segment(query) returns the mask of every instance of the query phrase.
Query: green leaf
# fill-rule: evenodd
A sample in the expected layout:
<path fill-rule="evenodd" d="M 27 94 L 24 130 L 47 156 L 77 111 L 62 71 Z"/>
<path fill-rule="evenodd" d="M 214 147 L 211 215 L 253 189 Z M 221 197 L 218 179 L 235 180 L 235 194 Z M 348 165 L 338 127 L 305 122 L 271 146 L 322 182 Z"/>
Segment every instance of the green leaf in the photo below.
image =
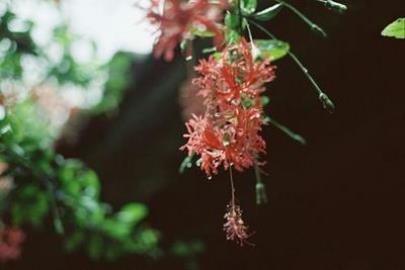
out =
<path fill-rule="evenodd" d="M 117 213 L 117 217 L 119 221 L 124 223 L 135 224 L 142 220 L 144 218 L 145 218 L 148 213 L 148 209 L 142 204 L 134 203 L 130 203 L 123 207 L 120 212 Z"/>
<path fill-rule="evenodd" d="M 33 185 L 27 185 L 22 188 L 15 191 L 16 194 L 15 201 L 12 207 L 11 211 L 13 223 L 17 225 L 21 224 L 25 222 L 31 223 L 32 225 L 37 226 L 41 224 L 45 216 L 48 212 L 49 208 L 48 199 L 44 191 L 40 190 L 37 186 Z"/>
<path fill-rule="evenodd" d="M 66 238 L 64 245 L 65 249 L 69 252 L 71 252 L 79 248 L 79 247 L 84 240 L 85 236 L 83 232 L 79 231 L 77 231 L 73 233 L 73 234 Z"/>
<path fill-rule="evenodd" d="M 229 30 L 228 32 L 227 30 L 225 37 L 227 45 L 228 44 L 233 44 L 237 43 L 240 39 L 241 36 L 240 36 L 238 32 L 233 30 Z"/>
<path fill-rule="evenodd" d="M 389 37 L 393 37 L 399 39 L 405 39 L 405 17 L 401 17 L 403 18 L 399 18 L 385 27 L 381 34 L 383 36 Z"/>
<path fill-rule="evenodd" d="M 238 29 L 240 25 L 240 21 L 238 16 L 228 11 L 227 12 L 225 16 L 225 24 L 229 29 L 236 30 Z"/>
<path fill-rule="evenodd" d="M 290 48 L 289 44 L 285 42 L 278 40 L 272 39 L 274 40 L 255 40 L 254 42 L 257 48 L 258 48 L 260 52 L 259 56 L 265 59 L 269 57 L 271 61 L 273 61 L 277 60 L 285 56 L 288 52 Z"/>
<path fill-rule="evenodd" d="M 255 12 L 257 5 L 257 0 L 241 0 L 241 5 L 242 13 L 245 15 L 249 15 Z"/>
<path fill-rule="evenodd" d="M 252 16 L 255 19 L 261 21 L 267 21 L 272 19 L 280 12 L 283 7 L 284 6 L 280 3 L 279 3 L 256 13 Z"/>
<path fill-rule="evenodd" d="M 104 247 L 102 239 L 96 235 L 95 235 L 91 237 L 88 243 L 87 249 L 88 251 L 89 256 L 93 259 L 97 259 L 101 257 L 103 250 Z"/>

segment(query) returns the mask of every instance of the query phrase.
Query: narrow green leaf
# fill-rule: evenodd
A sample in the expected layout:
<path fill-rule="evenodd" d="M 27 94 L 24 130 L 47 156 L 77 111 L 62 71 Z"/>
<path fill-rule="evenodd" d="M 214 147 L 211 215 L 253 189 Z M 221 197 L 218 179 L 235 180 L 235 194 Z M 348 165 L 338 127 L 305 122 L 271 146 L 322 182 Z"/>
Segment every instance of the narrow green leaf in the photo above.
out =
<path fill-rule="evenodd" d="M 252 17 L 257 20 L 262 21 L 267 21 L 272 19 L 280 12 L 283 7 L 284 6 L 280 3 L 278 3 L 254 14 L 253 15 Z"/>
<path fill-rule="evenodd" d="M 279 40 L 275 40 L 274 39 L 270 40 L 255 40 L 254 42 L 260 52 L 260 57 L 264 58 L 265 59 L 269 57 L 271 61 L 273 61 L 277 60 L 285 56 L 288 52 L 290 48 L 289 44 L 285 42 Z"/>
<path fill-rule="evenodd" d="M 405 17 L 401 17 L 403 18 L 398 18 L 398 19 L 391 23 L 387 26 L 385 28 L 382 32 L 382 36 L 391 37 L 393 37 L 399 39 L 405 39 Z"/>

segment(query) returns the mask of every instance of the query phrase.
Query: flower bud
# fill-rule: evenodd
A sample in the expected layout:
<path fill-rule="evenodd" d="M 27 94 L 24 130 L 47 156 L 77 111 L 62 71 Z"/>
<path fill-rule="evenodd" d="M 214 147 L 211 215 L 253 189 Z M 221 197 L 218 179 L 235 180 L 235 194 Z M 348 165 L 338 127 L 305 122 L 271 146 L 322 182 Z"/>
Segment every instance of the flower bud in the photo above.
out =
<path fill-rule="evenodd" d="M 325 93 L 321 93 L 319 96 L 319 100 L 321 101 L 323 108 L 327 110 L 329 113 L 333 113 L 335 110 L 335 106 L 333 102 L 331 100 Z"/>
<path fill-rule="evenodd" d="M 327 8 L 337 12 L 342 13 L 346 11 L 348 9 L 346 5 L 336 2 L 332 0 L 326 0 L 325 5 Z"/>

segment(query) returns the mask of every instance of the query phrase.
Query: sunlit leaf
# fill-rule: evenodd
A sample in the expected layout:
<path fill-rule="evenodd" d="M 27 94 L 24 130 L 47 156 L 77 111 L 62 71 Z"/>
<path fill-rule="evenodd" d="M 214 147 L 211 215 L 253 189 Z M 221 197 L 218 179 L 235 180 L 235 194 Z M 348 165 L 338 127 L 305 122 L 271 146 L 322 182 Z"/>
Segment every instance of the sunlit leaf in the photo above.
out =
<path fill-rule="evenodd" d="M 399 18 L 385 27 L 381 34 L 384 36 L 389 37 L 393 37 L 399 39 L 405 39 L 405 17 L 401 17 L 403 18 Z"/>

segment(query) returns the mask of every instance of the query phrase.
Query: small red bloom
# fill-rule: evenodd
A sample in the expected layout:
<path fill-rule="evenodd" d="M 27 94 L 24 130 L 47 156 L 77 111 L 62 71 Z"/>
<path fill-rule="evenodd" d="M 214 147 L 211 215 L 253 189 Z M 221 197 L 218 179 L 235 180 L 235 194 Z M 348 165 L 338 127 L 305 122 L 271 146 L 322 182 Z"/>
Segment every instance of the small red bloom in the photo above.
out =
<path fill-rule="evenodd" d="M 190 33 L 191 27 L 196 27 L 210 32 L 214 34 L 214 43 L 219 48 L 223 42 L 223 34 L 216 22 L 220 17 L 224 4 L 215 5 L 208 2 L 208 0 L 199 0 L 187 2 L 180 0 L 152 0 L 152 4 L 147 16 L 151 23 L 158 26 L 161 32 L 159 39 L 155 45 L 154 52 L 155 57 L 159 57 L 163 54 L 166 61 L 171 61 L 174 56 L 174 50 L 179 43 L 186 39 L 192 39 L 192 34 Z M 159 11 L 163 5 L 163 12 Z"/>
<path fill-rule="evenodd" d="M 4 262 L 10 260 L 18 259 L 21 253 L 21 245 L 25 238 L 24 234 L 21 229 L 16 228 L 12 228 L 14 229 L 6 229 L 0 230 L 0 262 Z"/>
<path fill-rule="evenodd" d="M 241 247 L 245 244 L 252 244 L 246 240 L 251 236 L 247 233 L 248 228 L 245 224 L 242 218 L 242 212 L 239 206 L 231 203 L 227 206 L 227 211 L 224 217 L 226 221 L 223 227 L 226 234 L 226 239 L 237 242 Z"/>

